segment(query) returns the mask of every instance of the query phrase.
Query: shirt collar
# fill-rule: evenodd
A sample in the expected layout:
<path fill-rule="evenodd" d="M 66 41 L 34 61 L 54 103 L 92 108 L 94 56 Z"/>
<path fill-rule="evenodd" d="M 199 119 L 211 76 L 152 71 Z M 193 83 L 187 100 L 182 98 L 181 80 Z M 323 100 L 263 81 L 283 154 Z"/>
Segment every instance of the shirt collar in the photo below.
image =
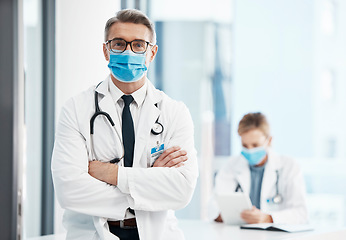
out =
<path fill-rule="evenodd" d="M 134 101 L 137 105 L 140 108 L 143 103 L 147 93 L 147 79 L 142 87 L 131 94 L 134 99 Z M 124 94 L 113 82 L 110 76 L 109 78 L 109 91 L 114 101 L 115 102 L 117 103 L 118 101 Z"/>
<path fill-rule="evenodd" d="M 267 163 L 267 161 L 264 165 L 260 166 L 251 166 L 250 164 L 250 168 L 251 172 L 260 172 L 264 170 Z"/>

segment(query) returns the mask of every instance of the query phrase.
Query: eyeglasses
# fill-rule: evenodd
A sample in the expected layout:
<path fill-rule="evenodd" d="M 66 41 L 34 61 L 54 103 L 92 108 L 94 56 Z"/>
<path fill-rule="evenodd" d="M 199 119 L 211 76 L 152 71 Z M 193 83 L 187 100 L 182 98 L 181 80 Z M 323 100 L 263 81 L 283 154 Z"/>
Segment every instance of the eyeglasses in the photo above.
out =
<path fill-rule="evenodd" d="M 128 43 L 130 46 L 132 51 L 137 54 L 141 54 L 146 52 L 148 47 L 148 45 L 150 45 L 154 46 L 155 45 L 147 41 L 141 40 L 134 40 L 130 42 L 125 41 L 124 39 L 118 38 L 114 38 L 114 39 L 106 41 L 105 43 L 107 47 L 108 50 L 114 53 L 121 53 L 125 51 L 127 47 Z"/>

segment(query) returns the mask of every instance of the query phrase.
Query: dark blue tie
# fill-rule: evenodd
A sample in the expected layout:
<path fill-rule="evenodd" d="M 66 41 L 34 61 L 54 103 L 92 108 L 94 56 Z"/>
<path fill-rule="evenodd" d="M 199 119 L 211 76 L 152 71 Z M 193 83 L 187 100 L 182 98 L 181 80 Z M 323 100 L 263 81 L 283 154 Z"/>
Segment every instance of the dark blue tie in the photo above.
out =
<path fill-rule="evenodd" d="M 133 163 L 133 158 L 134 148 L 135 138 L 133 122 L 129 106 L 134 99 L 131 95 L 123 95 L 122 98 L 124 101 L 124 106 L 122 114 L 122 133 L 124 148 L 124 166 L 127 167 L 132 167 Z"/>

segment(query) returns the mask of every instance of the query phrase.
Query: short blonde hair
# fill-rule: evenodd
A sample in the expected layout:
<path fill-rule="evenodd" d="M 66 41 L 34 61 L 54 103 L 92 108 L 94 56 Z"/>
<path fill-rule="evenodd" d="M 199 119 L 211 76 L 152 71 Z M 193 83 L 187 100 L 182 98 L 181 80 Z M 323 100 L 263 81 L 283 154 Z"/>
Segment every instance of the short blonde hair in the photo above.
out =
<path fill-rule="evenodd" d="M 251 130 L 258 129 L 263 132 L 263 134 L 267 137 L 271 136 L 270 135 L 270 129 L 269 124 L 266 118 L 262 113 L 258 112 L 254 113 L 249 113 L 243 116 L 243 117 L 239 123 L 238 130 L 238 134 L 241 135 Z"/>

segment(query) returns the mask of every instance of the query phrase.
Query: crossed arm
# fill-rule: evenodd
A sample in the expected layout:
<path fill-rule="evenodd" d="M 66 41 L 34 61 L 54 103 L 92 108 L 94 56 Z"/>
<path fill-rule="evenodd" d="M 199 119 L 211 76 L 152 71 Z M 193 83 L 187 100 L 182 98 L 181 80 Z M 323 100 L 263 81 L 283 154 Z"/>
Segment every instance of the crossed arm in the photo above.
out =
<path fill-rule="evenodd" d="M 107 183 L 116 186 L 118 181 L 118 165 L 99 161 L 90 161 L 89 166 L 88 173 L 93 177 L 99 180 Z M 188 159 L 186 151 L 177 146 L 169 148 L 162 153 L 154 163 L 153 167 L 178 167 L 183 166 L 185 161 Z"/>
<path fill-rule="evenodd" d="M 170 146 L 181 146 L 185 150 L 175 147 L 167 149 L 156 161 L 152 168 L 135 168 L 119 167 L 115 164 L 103 163 L 96 161 L 89 162 L 84 136 L 81 132 L 77 116 L 79 109 L 72 98 L 62 110 L 57 130 L 52 160 L 52 172 L 55 190 L 59 202 L 64 209 L 93 216 L 100 216 L 115 219 L 121 219 L 128 207 L 136 210 L 151 211 L 160 211 L 170 209 L 179 209 L 186 205 L 191 199 L 198 175 L 196 153 L 194 148 L 192 120 L 186 109 L 185 118 L 177 119 L 178 123 L 173 124 L 171 131 L 175 130 L 170 138 Z M 155 180 L 158 184 L 152 184 Z"/>

